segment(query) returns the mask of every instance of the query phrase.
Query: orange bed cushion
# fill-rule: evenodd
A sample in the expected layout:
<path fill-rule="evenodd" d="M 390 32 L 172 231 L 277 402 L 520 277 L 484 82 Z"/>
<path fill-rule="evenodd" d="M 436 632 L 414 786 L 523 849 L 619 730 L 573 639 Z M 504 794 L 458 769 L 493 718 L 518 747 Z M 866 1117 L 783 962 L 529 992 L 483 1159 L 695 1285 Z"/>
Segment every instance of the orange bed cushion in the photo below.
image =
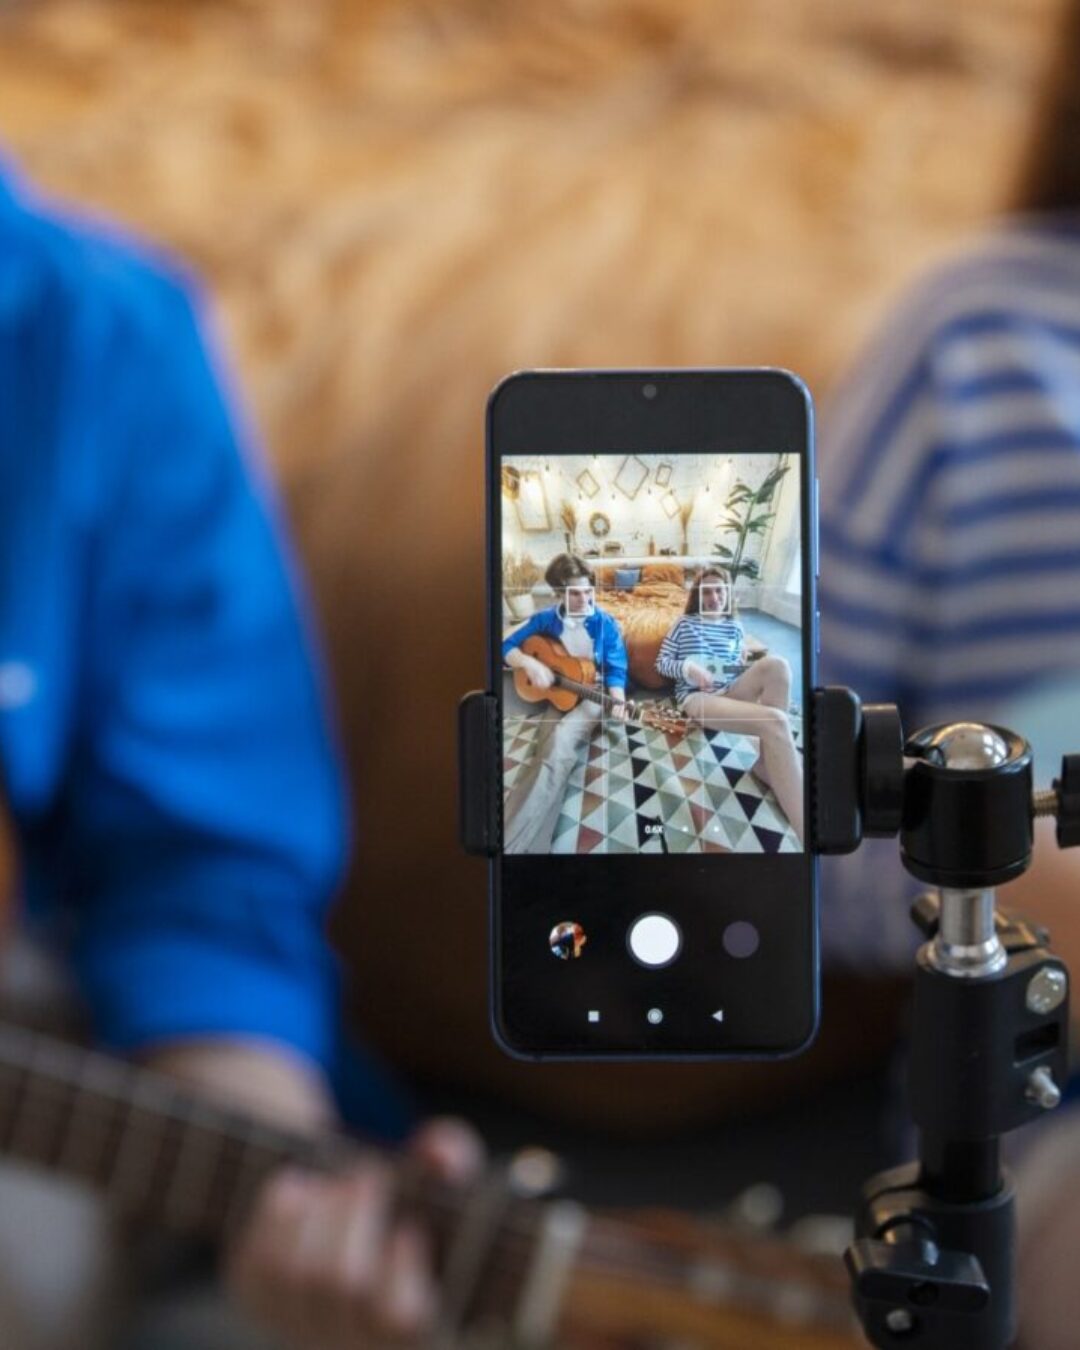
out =
<path fill-rule="evenodd" d="M 628 651 L 630 675 L 635 684 L 652 689 L 668 688 L 670 683 L 656 671 L 655 663 L 661 642 L 676 620 L 685 611 L 686 593 L 681 581 L 682 568 L 677 568 L 681 578 L 677 584 L 670 580 L 642 581 L 630 591 L 605 592 L 598 597 L 599 604 L 619 622 Z"/>
<path fill-rule="evenodd" d="M 684 583 L 684 569 L 680 564 L 672 563 L 649 563 L 642 567 L 641 583 L 646 584 L 668 582 L 681 587 Z"/>

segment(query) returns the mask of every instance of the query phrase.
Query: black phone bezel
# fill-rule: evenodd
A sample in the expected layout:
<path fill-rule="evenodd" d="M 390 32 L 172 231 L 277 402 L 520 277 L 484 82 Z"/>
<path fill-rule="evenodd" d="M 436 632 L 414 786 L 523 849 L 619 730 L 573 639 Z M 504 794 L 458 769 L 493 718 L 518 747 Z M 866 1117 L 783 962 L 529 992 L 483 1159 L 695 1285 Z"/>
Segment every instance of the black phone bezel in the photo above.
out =
<path fill-rule="evenodd" d="M 505 454 L 664 453 L 786 451 L 800 455 L 801 472 L 803 704 L 807 710 L 816 678 L 817 636 L 817 489 L 814 468 L 813 403 L 804 383 L 785 369 L 703 369 L 524 371 L 508 376 L 491 392 L 486 422 L 488 687 L 497 695 L 499 736 L 502 732 L 501 456 Z M 701 1061 L 787 1058 L 803 1051 L 816 1037 L 820 1014 L 818 861 L 809 850 L 798 855 L 701 855 L 657 858 L 646 854 L 581 858 L 571 855 L 527 855 L 532 866 L 569 876 L 577 869 L 577 885 L 585 888 L 605 867 L 610 874 L 637 865 L 706 869 L 711 879 L 717 867 L 746 871 L 756 858 L 800 859 L 805 902 L 800 905 L 798 954 L 784 963 L 789 986 L 798 988 L 800 998 L 781 1034 L 774 1028 L 754 1043 L 669 1048 L 664 1042 L 672 1033 L 644 1027 L 632 1046 L 612 1050 L 595 1044 L 559 1045 L 543 1038 L 524 1037 L 506 1024 L 505 988 L 503 854 L 490 859 L 490 1011 L 493 1035 L 505 1053 L 522 1060 Z M 814 750 L 809 716 L 804 721 L 806 765 L 806 820 L 810 820 L 809 767 Z M 737 985 L 749 977 L 739 966 L 727 976 Z M 628 958 L 627 979 L 641 980 Z M 497 794 L 502 801 L 501 766 Z"/>

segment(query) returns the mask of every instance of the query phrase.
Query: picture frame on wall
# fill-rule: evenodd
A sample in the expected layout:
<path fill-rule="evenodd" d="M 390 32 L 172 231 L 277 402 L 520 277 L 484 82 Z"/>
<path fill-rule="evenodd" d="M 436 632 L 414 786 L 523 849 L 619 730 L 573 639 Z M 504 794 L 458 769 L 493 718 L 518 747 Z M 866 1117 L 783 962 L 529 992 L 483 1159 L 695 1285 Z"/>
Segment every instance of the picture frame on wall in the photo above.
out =
<path fill-rule="evenodd" d="M 661 505 L 668 519 L 672 519 L 678 514 L 680 507 L 679 501 L 672 491 L 668 490 L 661 499 Z"/>
<path fill-rule="evenodd" d="M 537 470 L 521 472 L 515 506 L 519 524 L 523 532 L 537 533 L 550 531 L 552 527 L 542 474 Z"/>
<path fill-rule="evenodd" d="M 577 477 L 576 481 L 579 488 L 584 495 L 590 499 L 596 496 L 600 490 L 600 484 L 590 470 L 584 469 Z"/>
<path fill-rule="evenodd" d="M 654 481 L 658 487 L 668 488 L 670 484 L 673 468 L 671 462 L 665 461 L 657 466 L 654 477 Z"/>
<path fill-rule="evenodd" d="M 633 455 L 627 455 L 623 460 L 614 481 L 614 486 L 628 498 L 633 501 L 650 474 L 648 466 L 640 457 Z"/>

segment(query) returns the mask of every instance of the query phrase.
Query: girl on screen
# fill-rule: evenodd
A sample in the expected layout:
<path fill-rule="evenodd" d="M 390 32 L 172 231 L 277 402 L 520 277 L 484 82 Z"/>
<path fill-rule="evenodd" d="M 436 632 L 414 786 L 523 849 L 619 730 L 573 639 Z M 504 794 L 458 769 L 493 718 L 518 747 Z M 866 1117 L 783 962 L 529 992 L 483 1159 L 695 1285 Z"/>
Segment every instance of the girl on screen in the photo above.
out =
<path fill-rule="evenodd" d="M 658 673 L 675 682 L 675 699 L 686 715 L 704 727 L 753 736 L 759 741 L 759 757 L 751 771 L 759 781 L 770 788 L 801 844 L 804 832 L 802 767 L 788 718 L 792 672 L 783 657 L 765 656 L 744 667 L 745 633 L 734 607 L 731 577 L 725 568 L 709 566 L 694 573 L 684 614 L 674 624 L 661 643 L 656 662 Z"/>

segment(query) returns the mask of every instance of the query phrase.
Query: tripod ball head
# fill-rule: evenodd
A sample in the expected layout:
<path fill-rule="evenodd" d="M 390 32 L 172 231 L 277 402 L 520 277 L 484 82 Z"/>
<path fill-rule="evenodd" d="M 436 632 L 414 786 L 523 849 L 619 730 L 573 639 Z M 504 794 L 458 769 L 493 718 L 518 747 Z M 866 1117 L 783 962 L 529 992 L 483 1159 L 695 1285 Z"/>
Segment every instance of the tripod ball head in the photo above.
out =
<path fill-rule="evenodd" d="M 908 759 L 900 840 L 902 861 L 909 872 L 934 886 L 961 889 L 998 887 L 1016 878 L 1029 867 L 1033 841 L 1032 812 L 1032 754 L 1027 741 L 1008 729 L 971 722 L 953 722 L 924 729 L 908 739 L 904 748 Z"/>

